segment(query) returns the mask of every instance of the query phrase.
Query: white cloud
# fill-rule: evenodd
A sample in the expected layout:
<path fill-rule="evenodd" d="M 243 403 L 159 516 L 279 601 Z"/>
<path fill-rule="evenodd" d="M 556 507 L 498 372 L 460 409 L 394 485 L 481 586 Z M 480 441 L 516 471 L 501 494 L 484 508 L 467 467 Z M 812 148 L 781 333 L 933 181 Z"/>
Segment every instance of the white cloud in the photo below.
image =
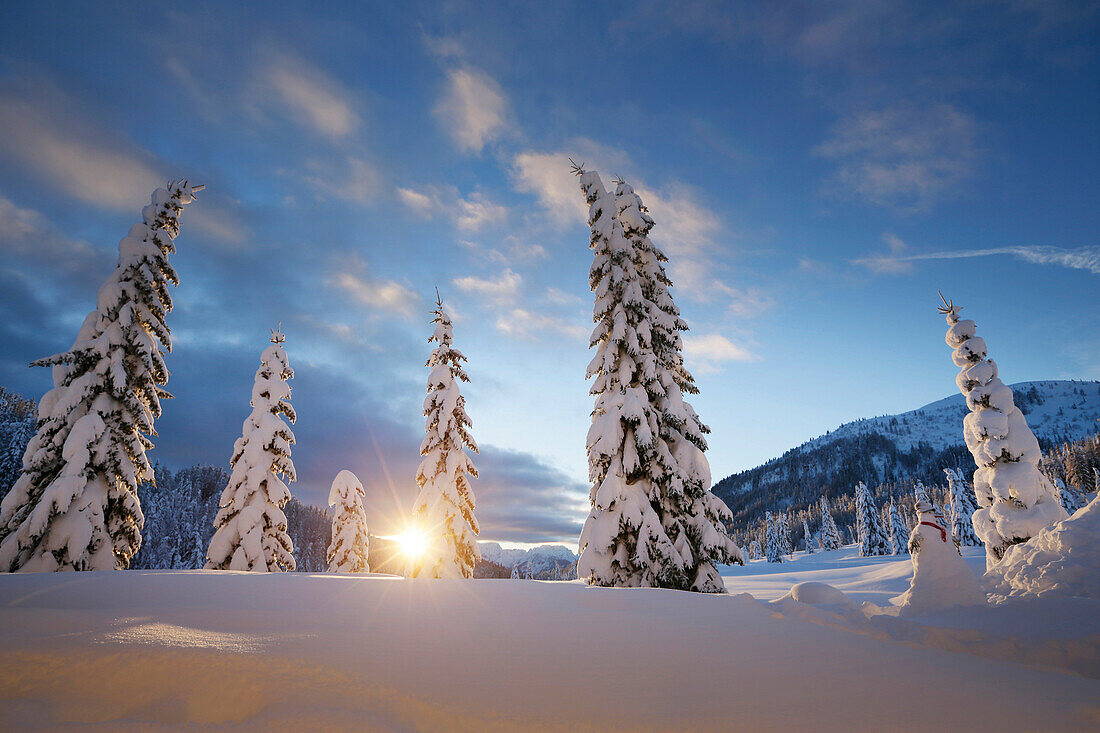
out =
<path fill-rule="evenodd" d="M 1100 274 L 1100 248 L 1088 247 L 1069 249 L 1047 246 L 1013 246 L 1009 247 L 934 252 L 910 255 L 904 255 L 900 249 L 894 250 L 889 254 L 878 254 L 854 260 L 851 262 L 878 274 L 901 274 L 911 271 L 914 263 L 919 261 L 953 259 L 1008 255 L 1030 263 L 1054 265 Z"/>
<path fill-rule="evenodd" d="M 365 262 L 355 254 L 339 259 L 334 268 L 331 283 L 345 292 L 363 305 L 374 310 L 392 312 L 407 316 L 412 315 L 419 302 L 419 297 L 406 286 L 395 281 L 372 277 L 369 273 Z"/>
<path fill-rule="evenodd" d="M 89 269 L 99 269 L 98 265 L 105 264 L 108 258 L 107 253 L 98 253 L 88 242 L 71 238 L 61 233 L 39 212 L 21 207 L 0 195 L 0 251 L 15 257 L 56 268 L 61 267 L 74 274 L 85 275 Z"/>
<path fill-rule="evenodd" d="M 587 338 L 587 332 L 581 323 L 550 315 L 533 313 L 525 309 L 515 308 L 501 314 L 498 318 L 496 324 L 497 330 L 511 337 L 533 340 L 544 337 L 547 332 L 557 333 L 572 339 L 581 340 Z"/>
<path fill-rule="evenodd" d="M 332 139 L 343 139 L 356 130 L 359 124 L 359 118 L 348 102 L 353 96 L 335 80 L 319 69 L 299 59 L 283 54 L 268 54 L 261 65 L 266 73 L 264 82 L 275 94 L 271 101 L 280 102 L 287 115 L 302 125 Z"/>
<path fill-rule="evenodd" d="M 586 223 L 588 208 L 580 191 L 577 178 L 571 171 L 570 157 L 590 170 L 604 171 L 605 184 L 610 184 L 610 176 L 630 171 L 634 167 L 628 155 L 623 151 L 605 146 L 586 138 L 578 138 L 570 141 L 564 149 L 555 152 L 525 151 L 517 154 L 513 160 L 512 176 L 516 189 L 521 192 L 535 195 L 543 212 L 553 224 L 560 227 Z"/>
<path fill-rule="evenodd" d="M 758 357 L 744 347 L 734 343 L 724 336 L 717 334 L 697 335 L 685 334 L 683 340 L 685 359 L 689 367 L 699 374 L 711 374 L 721 371 L 723 364 L 729 362 L 746 362 L 759 361 Z"/>
<path fill-rule="evenodd" d="M 382 176 L 374 164 L 364 158 L 358 157 L 333 156 L 323 159 L 316 158 L 306 162 L 308 172 L 301 176 L 320 195 L 329 198 L 336 198 L 362 204 L 370 203 L 378 194 L 382 187 Z"/>
<path fill-rule="evenodd" d="M 485 145 L 499 138 L 507 126 L 508 102 L 499 84 L 485 72 L 472 67 L 453 68 L 447 72 L 448 81 L 446 94 L 436 108 L 435 113 L 462 152 L 480 153 Z"/>
<path fill-rule="evenodd" d="M 77 109 L 71 100 L 45 94 L 30 99 L 0 87 L 0 145 L 7 154 L 55 186 L 78 200 L 116 210 L 136 210 L 146 203 L 151 192 L 169 178 L 157 171 L 149 156 L 141 154 L 125 143 L 102 130 Z"/>
<path fill-rule="evenodd" d="M 837 162 L 838 168 L 832 179 L 832 186 L 844 193 L 857 195 L 877 204 L 910 211 L 926 209 L 970 176 L 977 156 L 975 141 L 977 126 L 972 116 L 951 105 L 942 103 L 927 105 L 900 104 L 882 109 L 857 112 L 841 120 L 833 127 L 829 138 L 814 148 L 814 154 Z"/>
<path fill-rule="evenodd" d="M 476 191 L 463 199 L 455 186 L 439 186 L 432 185 L 418 189 L 397 187 L 397 194 L 402 203 L 419 216 L 430 219 L 439 214 L 450 218 L 458 229 L 469 232 L 479 231 L 484 226 L 499 223 L 506 219 L 509 212 L 508 208 L 491 200 L 483 193 Z"/>
<path fill-rule="evenodd" d="M 509 269 L 505 269 L 498 278 L 492 279 L 470 276 L 455 278 L 453 282 L 462 291 L 483 297 L 493 302 L 507 302 L 512 300 L 518 295 L 522 282 L 522 277 L 518 274 Z"/>

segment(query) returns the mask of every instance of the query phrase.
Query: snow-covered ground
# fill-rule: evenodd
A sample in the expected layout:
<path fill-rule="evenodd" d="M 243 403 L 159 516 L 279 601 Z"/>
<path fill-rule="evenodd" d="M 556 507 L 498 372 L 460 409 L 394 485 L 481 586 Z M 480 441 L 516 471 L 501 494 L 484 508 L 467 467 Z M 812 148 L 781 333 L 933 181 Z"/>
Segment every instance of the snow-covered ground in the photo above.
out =
<path fill-rule="evenodd" d="M 908 587 L 909 558 L 860 559 L 852 547 L 774 565 L 758 562 L 723 570 L 731 595 L 714 596 L 662 590 L 589 588 L 578 582 L 410 580 L 391 577 L 181 571 L 141 571 L 0 576 L 0 727 L 54 730 L 67 724 L 107 731 L 188 724 L 218 724 L 219 729 L 412 730 L 1096 730 L 1100 716 L 1100 601 L 1052 599 L 946 612 L 931 619 L 866 618 L 857 608 L 866 600 L 881 606 Z M 788 597 L 792 584 L 823 582 L 844 591 L 840 598 L 819 586 L 799 586 L 800 601 Z M 980 571 L 981 554 L 969 550 L 967 559 Z"/>

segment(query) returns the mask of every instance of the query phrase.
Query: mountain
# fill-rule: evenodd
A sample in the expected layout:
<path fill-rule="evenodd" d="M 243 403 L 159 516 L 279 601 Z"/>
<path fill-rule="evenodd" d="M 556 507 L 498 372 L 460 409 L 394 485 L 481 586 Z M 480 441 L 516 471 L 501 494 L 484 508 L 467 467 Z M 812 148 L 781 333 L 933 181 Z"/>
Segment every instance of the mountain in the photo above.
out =
<path fill-rule="evenodd" d="M 888 487 L 906 486 L 917 479 L 932 485 L 943 483 L 943 467 L 958 466 L 971 473 L 976 468 L 962 438 L 962 421 L 967 411 L 962 394 L 956 394 L 909 412 L 854 421 L 790 450 L 758 467 L 723 478 L 712 490 L 727 503 L 734 515 L 734 529 L 744 529 L 767 511 L 807 509 L 824 495 L 831 497 L 849 494 L 858 481 L 887 488 L 885 494 L 897 493 Z M 1044 450 L 1096 433 L 1100 427 L 1100 381 L 1025 381 L 1011 386 L 1017 403 Z"/>
<path fill-rule="evenodd" d="M 512 578 L 548 580 L 567 580 L 575 578 L 577 557 L 569 548 L 561 545 L 542 545 L 526 550 L 516 548 L 505 549 L 495 542 L 479 542 L 483 562 L 493 563 L 509 570 Z"/>

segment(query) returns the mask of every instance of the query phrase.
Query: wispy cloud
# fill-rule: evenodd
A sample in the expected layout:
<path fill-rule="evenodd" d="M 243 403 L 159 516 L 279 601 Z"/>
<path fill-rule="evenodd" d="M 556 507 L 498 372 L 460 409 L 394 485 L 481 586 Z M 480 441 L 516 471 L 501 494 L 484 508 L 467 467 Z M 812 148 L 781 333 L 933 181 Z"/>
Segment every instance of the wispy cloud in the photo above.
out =
<path fill-rule="evenodd" d="M 758 361 L 759 357 L 743 346 L 736 344 L 721 334 L 713 333 L 709 334 L 686 334 L 683 338 L 685 360 L 690 368 L 697 374 L 712 374 L 721 371 L 723 364 L 729 362 L 749 362 Z"/>
<path fill-rule="evenodd" d="M 507 129 L 508 101 L 500 85 L 482 70 L 468 66 L 447 70 L 447 91 L 435 110 L 436 115 L 462 152 L 480 153 L 487 144 L 497 139 Z"/>
<path fill-rule="evenodd" d="M 100 270 L 99 265 L 106 265 L 110 258 L 106 251 L 98 252 L 87 242 L 69 237 L 60 232 L 39 212 L 19 206 L 0 195 L 0 251 L 22 260 L 61 269 L 72 275 L 85 276 L 89 269 Z"/>
<path fill-rule="evenodd" d="M 522 282 L 522 277 L 518 274 L 509 269 L 505 269 L 496 279 L 468 276 L 455 278 L 453 282 L 459 289 L 465 292 L 480 296 L 493 302 L 508 302 L 512 300 L 518 295 Z"/>
<path fill-rule="evenodd" d="M 330 282 L 345 292 L 361 304 L 375 311 L 390 312 L 406 316 L 413 315 L 420 299 L 409 287 L 396 281 L 373 277 L 368 270 L 367 264 L 356 254 L 338 258 Z"/>
<path fill-rule="evenodd" d="M 440 216 L 450 218 L 458 229 L 468 232 L 478 231 L 487 225 L 497 224 L 506 220 L 509 212 L 508 208 L 492 200 L 482 192 L 476 191 L 465 197 L 461 196 L 455 186 L 430 186 L 419 188 L 396 188 L 398 197 L 404 205 L 419 216 L 426 218 L 433 218 Z"/>
<path fill-rule="evenodd" d="M 570 157 L 585 163 L 590 170 L 611 171 L 610 175 L 626 172 L 633 169 L 629 156 L 623 151 L 605 146 L 586 138 L 576 138 L 558 151 L 544 151 L 528 150 L 515 155 L 512 162 L 512 178 L 517 191 L 535 196 L 543 213 L 553 225 L 560 227 L 582 224 L 586 221 L 588 209 L 580 192 L 576 176 L 572 174 L 569 162 Z"/>
<path fill-rule="evenodd" d="M 507 336 L 532 340 L 537 340 L 545 337 L 548 332 L 561 334 L 571 339 L 581 340 L 586 338 L 587 332 L 581 322 L 543 313 L 534 313 L 526 309 L 514 308 L 500 314 L 496 322 L 496 329 Z"/>
<path fill-rule="evenodd" d="M 971 175 L 978 156 L 975 142 L 977 126 L 972 116 L 952 105 L 942 103 L 929 105 L 899 104 L 881 109 L 859 111 L 842 119 L 834 125 L 828 138 L 813 149 L 814 154 L 837 162 L 838 167 L 830 182 L 830 192 L 861 197 L 873 203 L 906 211 L 926 210 Z"/>
<path fill-rule="evenodd" d="M 913 263 L 922 261 L 970 258 L 993 256 L 1011 256 L 1030 263 L 1061 266 L 1067 268 L 1087 271 L 1094 274 L 1100 274 L 1100 248 L 1092 247 L 1069 249 L 1047 246 L 1014 246 L 1008 247 L 935 252 L 906 255 L 897 253 L 876 255 L 853 260 L 853 264 L 860 265 L 878 274 L 901 274 L 911 271 Z"/>
<path fill-rule="evenodd" d="M 284 53 L 263 54 L 264 61 L 261 65 L 264 71 L 263 84 L 275 93 L 268 98 L 277 103 L 289 117 L 308 129 L 333 139 L 342 139 L 355 131 L 359 124 L 359 118 L 348 101 L 354 97 L 331 76 L 301 59 Z"/>

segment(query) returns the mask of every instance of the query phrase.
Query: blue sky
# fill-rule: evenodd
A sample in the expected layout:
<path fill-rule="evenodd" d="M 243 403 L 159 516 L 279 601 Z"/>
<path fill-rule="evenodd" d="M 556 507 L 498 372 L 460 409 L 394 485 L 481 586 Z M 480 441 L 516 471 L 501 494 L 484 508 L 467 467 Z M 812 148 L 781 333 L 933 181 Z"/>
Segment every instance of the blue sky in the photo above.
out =
<path fill-rule="evenodd" d="M 701 389 L 693 405 L 712 430 L 709 454 L 715 479 L 758 464 L 849 419 L 910 409 L 952 393 L 954 372 L 935 308 L 940 288 L 976 319 L 1005 380 L 1100 378 L 1099 106 L 1096 4 L 1018 1 L 961 3 L 434 3 L 218 4 L 7 4 L 0 16 L 0 384 L 38 398 L 49 386 L 49 373 L 25 365 L 68 346 L 114 260 L 117 245 L 157 184 L 184 177 L 209 187 L 182 216 L 169 391 L 153 457 L 173 466 L 226 462 L 247 412 L 251 381 L 270 327 L 281 320 L 295 366 L 297 495 L 320 504 L 336 471 L 349 467 L 365 482 L 374 531 L 396 531 L 413 494 L 433 287 L 454 311 L 456 342 L 469 358 L 468 404 L 482 452 L 477 493 L 484 538 L 515 542 L 575 541 L 587 502 L 584 441 L 591 401 L 584 378 L 591 307 L 584 208 L 567 157 L 636 185 L 657 222 L 653 237 L 669 254 L 674 293 L 688 323 L 687 358 Z"/>

